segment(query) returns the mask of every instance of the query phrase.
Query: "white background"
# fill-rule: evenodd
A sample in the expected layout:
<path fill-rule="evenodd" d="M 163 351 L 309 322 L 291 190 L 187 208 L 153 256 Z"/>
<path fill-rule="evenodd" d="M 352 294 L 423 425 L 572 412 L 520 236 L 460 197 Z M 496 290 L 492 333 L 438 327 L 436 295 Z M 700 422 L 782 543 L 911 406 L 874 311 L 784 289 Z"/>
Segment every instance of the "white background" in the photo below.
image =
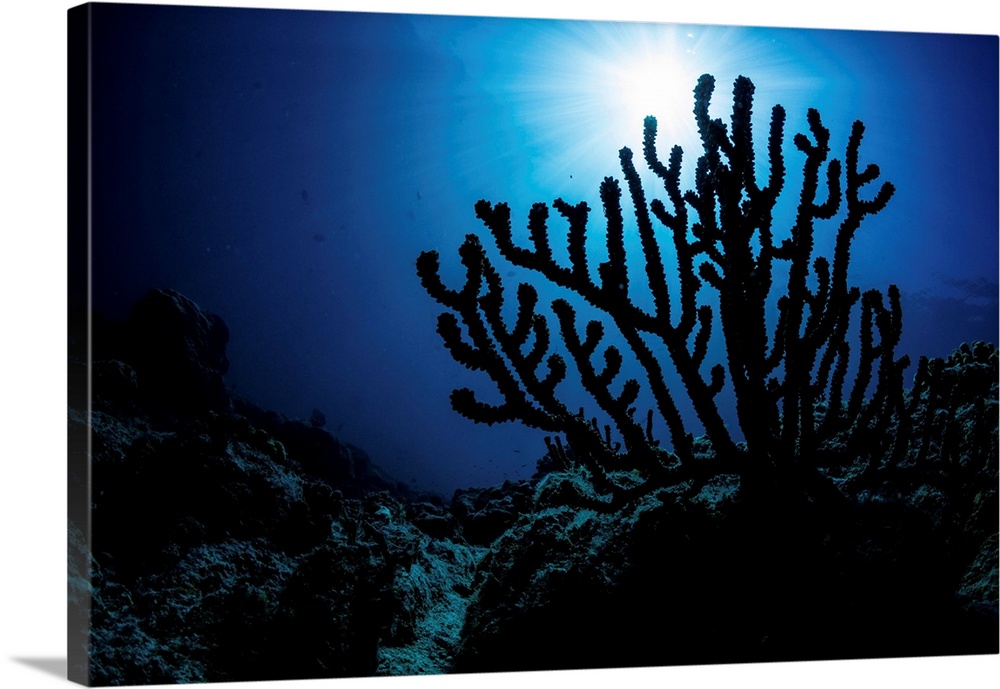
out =
<path fill-rule="evenodd" d="M 4 2 L 0 15 L 0 136 L 0 301 L 0 463 L 0 509 L 3 513 L 0 552 L 0 687 L 24 688 L 60 686 L 65 683 L 65 531 L 65 437 L 66 431 L 65 356 L 65 58 L 66 10 L 75 3 L 50 0 Z M 906 3 L 899 0 L 844 0 L 823 3 L 719 0 L 680 3 L 661 0 L 616 0 L 602 4 L 589 0 L 368 0 L 234 2 L 189 0 L 186 4 L 489 15 L 673 21 L 699 23 L 999 34 L 997 4 L 988 0 Z M 535 686 L 725 687 L 973 687 L 1000 679 L 1000 656 L 836 662 L 507 675 L 323 680 L 215 686 L 292 687 L 506 687 L 513 683 Z"/>

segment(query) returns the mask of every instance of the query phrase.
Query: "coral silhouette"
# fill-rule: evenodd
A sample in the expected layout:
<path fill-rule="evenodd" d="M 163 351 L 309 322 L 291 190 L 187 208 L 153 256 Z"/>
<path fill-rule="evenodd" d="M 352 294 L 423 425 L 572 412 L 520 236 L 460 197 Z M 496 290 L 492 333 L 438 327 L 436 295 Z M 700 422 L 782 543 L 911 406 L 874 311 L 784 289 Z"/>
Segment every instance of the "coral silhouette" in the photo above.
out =
<path fill-rule="evenodd" d="M 526 281 L 516 285 L 516 318 L 504 319 L 505 285 L 478 236 L 469 234 L 458 251 L 467 276 L 460 290 L 449 289 L 441 279 L 438 252 L 422 252 L 416 268 L 425 291 L 448 310 L 439 316 L 437 329 L 452 357 L 467 368 L 488 373 L 503 399 L 498 405 L 484 402 L 469 388 L 455 390 L 450 398 L 455 411 L 478 423 L 517 421 L 567 438 L 549 439 L 550 459 L 584 466 L 596 488 L 621 502 L 694 468 L 694 436 L 685 424 L 677 401 L 682 393 L 696 414 L 718 462 L 740 474 L 746 485 L 771 486 L 780 477 L 806 467 L 834 441 L 875 457 L 901 458 L 911 444 L 904 400 L 903 373 L 911 361 L 894 353 L 903 328 L 898 288 L 862 291 L 848 280 L 852 241 L 865 218 L 883 210 L 895 192 L 890 181 L 868 190 L 881 176 L 877 164 L 861 167 L 859 156 L 865 125 L 854 122 L 843 159 L 830 157 L 830 134 L 816 109 L 808 110 L 809 134 L 796 134 L 792 142 L 805 159 L 796 217 L 787 237 L 779 238 L 774 221 L 775 205 L 785 189 L 784 108 L 772 108 L 767 143 L 766 180 L 759 180 L 751 125 L 754 85 L 744 76 L 734 82 L 731 124 L 708 115 L 715 79 L 703 74 L 694 91 L 694 114 L 702 145 L 691 190 L 681 190 L 682 148 L 674 145 L 665 164 L 657 151 L 657 119 L 645 119 L 643 151 L 645 163 L 661 182 L 667 198 L 648 201 L 629 147 L 618 152 L 641 243 L 641 271 L 626 259 L 623 195 L 619 181 L 607 176 L 600 185 L 607 261 L 594 257 L 588 205 L 556 199 L 551 205 L 566 223 L 567 266 L 553 256 L 547 204 L 535 203 L 528 214 L 529 249 L 515 245 L 509 205 L 481 200 L 474 207 L 503 259 L 581 298 L 598 317 L 587 320 L 567 298 L 553 299 L 549 316 L 541 310 L 538 290 Z M 556 393 L 570 372 L 569 357 L 582 385 L 609 424 L 569 407 Z M 717 397 L 730 384 L 744 443 L 738 442 L 724 422 Z M 836 225 L 833 258 L 815 255 L 815 234 L 826 225 Z M 727 358 L 723 364 L 708 361 L 709 344 L 718 325 Z M 653 434 L 658 423 L 668 429 L 670 452 Z M 653 401 L 644 419 L 636 404 L 644 390 Z M 626 354 L 605 335 L 610 324 L 627 346 Z M 641 377 L 626 377 L 625 356 L 638 363 Z M 653 308 L 644 308 L 636 296 L 648 287 Z M 552 317 L 558 327 L 562 351 L 555 351 Z M 682 385 L 667 383 L 671 365 Z M 884 433 L 893 418 L 899 425 L 897 434 Z M 767 318 L 768 304 L 776 306 L 777 318 Z M 917 379 L 928 376 L 923 362 Z"/>

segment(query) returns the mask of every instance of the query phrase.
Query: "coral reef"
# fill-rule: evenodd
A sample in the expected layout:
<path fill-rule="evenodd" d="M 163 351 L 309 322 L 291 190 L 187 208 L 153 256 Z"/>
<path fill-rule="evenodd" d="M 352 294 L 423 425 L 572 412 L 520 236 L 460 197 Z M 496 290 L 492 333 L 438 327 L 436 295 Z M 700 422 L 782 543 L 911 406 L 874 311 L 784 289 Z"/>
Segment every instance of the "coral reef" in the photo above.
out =
<path fill-rule="evenodd" d="M 742 476 L 727 472 L 688 477 L 651 490 L 613 510 L 558 436 L 532 480 L 457 491 L 450 501 L 414 493 L 384 473 L 366 454 L 307 421 L 290 420 L 227 394 L 215 410 L 203 407 L 205 380 L 217 380 L 218 369 L 204 368 L 197 323 L 218 322 L 179 294 L 167 299 L 190 318 L 166 317 L 163 338 L 180 346 L 159 352 L 181 370 L 204 371 L 177 381 L 169 407 L 155 399 L 162 380 L 141 374 L 137 361 L 155 367 L 156 355 L 138 348 L 132 324 L 94 323 L 93 406 L 69 408 L 70 437 L 89 438 L 92 453 L 74 463 L 92 472 L 71 474 L 71 491 L 87 493 L 89 518 L 69 524 L 69 624 L 83 644 L 71 657 L 84 659 L 75 674 L 92 684 L 144 684 L 666 664 L 997 652 L 997 349 L 985 342 L 962 346 L 951 357 L 921 363 L 920 383 L 904 395 L 912 439 L 902 460 L 874 469 L 866 455 L 823 467 L 824 476 L 843 498 L 832 512 L 824 502 L 769 511 L 748 500 Z M 693 463 L 712 467 L 714 454 L 708 438 L 693 440 Z M 73 356 L 70 372 L 89 365 Z"/>
<path fill-rule="evenodd" d="M 470 234 L 458 250 L 467 275 L 461 290 L 448 289 L 441 280 L 439 254 L 422 252 L 416 265 L 423 287 L 448 310 L 439 317 L 437 329 L 455 361 L 489 375 L 503 399 L 500 404 L 485 403 L 469 388 L 452 392 L 453 409 L 474 421 L 489 424 L 514 420 L 566 437 L 562 458 L 585 467 L 594 485 L 618 505 L 692 470 L 694 434 L 684 424 L 676 391 L 667 382 L 671 366 L 713 449 L 713 457 L 752 485 L 768 488 L 813 463 L 835 437 L 879 455 L 889 444 L 892 458 L 902 456 L 913 434 L 875 439 L 873 432 L 903 413 L 903 373 L 910 361 L 893 353 L 902 333 L 899 290 L 861 292 L 847 277 L 852 242 L 864 219 L 883 210 L 895 191 L 889 181 L 868 193 L 881 174 L 877 165 L 859 166 L 864 124 L 854 122 L 843 159 L 830 158 L 830 134 L 816 110 L 808 110 L 809 135 L 796 134 L 793 144 L 805 157 L 797 214 L 788 236 L 778 239 L 773 216 L 786 179 L 783 146 L 785 113 L 781 105 L 772 108 L 767 143 L 767 179 L 759 181 L 751 124 L 754 85 L 744 76 L 735 81 L 730 126 L 708 115 L 715 79 L 704 74 L 694 90 L 694 113 L 703 149 L 695 165 L 694 189 L 681 190 L 682 148 L 673 147 L 665 164 L 657 150 L 655 117 L 645 119 L 643 153 L 646 164 L 662 183 L 667 199 L 648 201 L 629 148 L 621 148 L 619 157 L 641 244 L 641 271 L 627 254 L 622 193 L 618 180 L 607 176 L 600 186 L 607 260 L 595 266 L 588 205 L 556 199 L 551 205 L 568 225 L 566 245 L 570 265 L 562 265 L 553 252 L 547 204 L 534 204 L 528 215 L 529 249 L 515 245 L 508 205 L 480 200 L 475 207 L 502 258 L 574 296 L 550 301 L 551 315 L 544 314 L 537 288 L 525 281 L 516 286 L 516 318 L 504 319 L 505 286 L 480 238 Z M 559 396 L 558 387 L 569 375 L 568 357 L 596 409 L 609 421 L 602 430 L 595 414 L 572 410 Z M 738 444 L 723 419 L 716 397 L 729 384 L 744 442 Z M 822 221 L 836 221 L 833 259 L 815 255 L 816 234 Z M 726 362 L 710 364 L 707 356 L 715 327 L 720 327 Z M 666 426 L 672 451 L 665 450 L 653 428 Z M 636 402 L 644 391 L 653 400 L 643 419 Z M 850 345 L 851 318 L 860 322 L 857 344 Z M 609 325 L 627 350 L 609 342 Z M 641 375 L 628 376 L 626 356 Z M 562 343 L 553 343 L 553 317 Z M 651 309 L 641 304 L 642 293 L 651 296 Z M 666 260 L 665 244 L 671 245 L 673 262 Z M 597 315 L 589 320 L 577 312 L 582 309 Z M 778 316 L 768 320 L 768 305 Z"/>

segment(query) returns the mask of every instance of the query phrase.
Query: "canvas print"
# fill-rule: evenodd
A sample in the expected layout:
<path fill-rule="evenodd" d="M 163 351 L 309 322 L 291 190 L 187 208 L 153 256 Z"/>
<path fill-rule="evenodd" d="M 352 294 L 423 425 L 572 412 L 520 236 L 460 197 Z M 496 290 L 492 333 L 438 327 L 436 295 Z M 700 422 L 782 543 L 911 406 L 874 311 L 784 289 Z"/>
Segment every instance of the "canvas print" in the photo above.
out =
<path fill-rule="evenodd" d="M 991 36 L 95 3 L 70 9 L 69 678 L 87 685 L 129 685 L 998 653 L 998 37 Z"/>

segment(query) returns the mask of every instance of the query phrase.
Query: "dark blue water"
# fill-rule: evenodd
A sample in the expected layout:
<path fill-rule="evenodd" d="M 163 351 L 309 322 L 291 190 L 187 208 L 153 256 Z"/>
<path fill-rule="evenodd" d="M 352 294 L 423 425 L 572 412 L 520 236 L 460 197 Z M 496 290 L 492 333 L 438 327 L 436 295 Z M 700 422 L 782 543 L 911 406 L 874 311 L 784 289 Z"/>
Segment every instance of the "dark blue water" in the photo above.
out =
<path fill-rule="evenodd" d="M 477 426 L 450 410 L 449 392 L 467 385 L 491 400 L 492 382 L 455 364 L 434 330 L 440 308 L 419 285 L 414 262 L 421 250 L 439 250 L 449 287 L 462 286 L 457 248 L 470 231 L 490 240 L 472 208 L 479 198 L 510 203 L 522 242 L 527 211 L 533 201 L 586 200 L 594 211 L 591 232 L 600 231 L 599 183 L 606 174 L 620 177 L 616 151 L 625 144 L 640 152 L 643 115 L 659 117 L 661 151 L 678 142 L 685 147 L 685 185 L 689 186 L 698 146 L 691 113 L 695 80 L 706 71 L 718 79 L 712 115 L 728 120 L 733 80 L 742 73 L 756 83 L 756 144 L 763 146 L 771 104 L 780 103 L 787 109 L 785 153 L 788 175 L 774 230 L 780 239 L 793 222 L 802 158 L 790 136 L 807 130 L 805 110 L 815 106 L 831 131 L 832 155 L 841 159 L 853 119 L 867 124 L 860 165 L 875 162 L 898 190 L 886 210 L 863 223 L 853 247 L 851 281 L 865 289 L 899 284 L 904 299 L 904 352 L 942 356 L 964 340 L 997 340 L 998 284 L 998 45 L 995 37 L 278 11 L 128 6 L 94 8 L 93 253 L 95 310 L 119 319 L 150 287 L 174 288 L 225 319 L 231 331 L 229 384 L 260 405 L 303 420 L 321 408 L 333 433 L 361 447 L 399 479 L 448 494 L 455 488 L 529 476 L 544 448 L 541 433 L 517 425 Z M 836 220 L 819 230 L 817 252 L 829 256 Z M 523 274 L 497 263 L 512 290 Z M 647 196 L 656 196 L 655 179 L 645 174 Z M 561 226 L 553 223 L 553 244 L 562 245 Z M 638 246 L 632 226 L 627 229 L 632 251 Z M 541 284 L 543 301 L 558 295 Z"/>

